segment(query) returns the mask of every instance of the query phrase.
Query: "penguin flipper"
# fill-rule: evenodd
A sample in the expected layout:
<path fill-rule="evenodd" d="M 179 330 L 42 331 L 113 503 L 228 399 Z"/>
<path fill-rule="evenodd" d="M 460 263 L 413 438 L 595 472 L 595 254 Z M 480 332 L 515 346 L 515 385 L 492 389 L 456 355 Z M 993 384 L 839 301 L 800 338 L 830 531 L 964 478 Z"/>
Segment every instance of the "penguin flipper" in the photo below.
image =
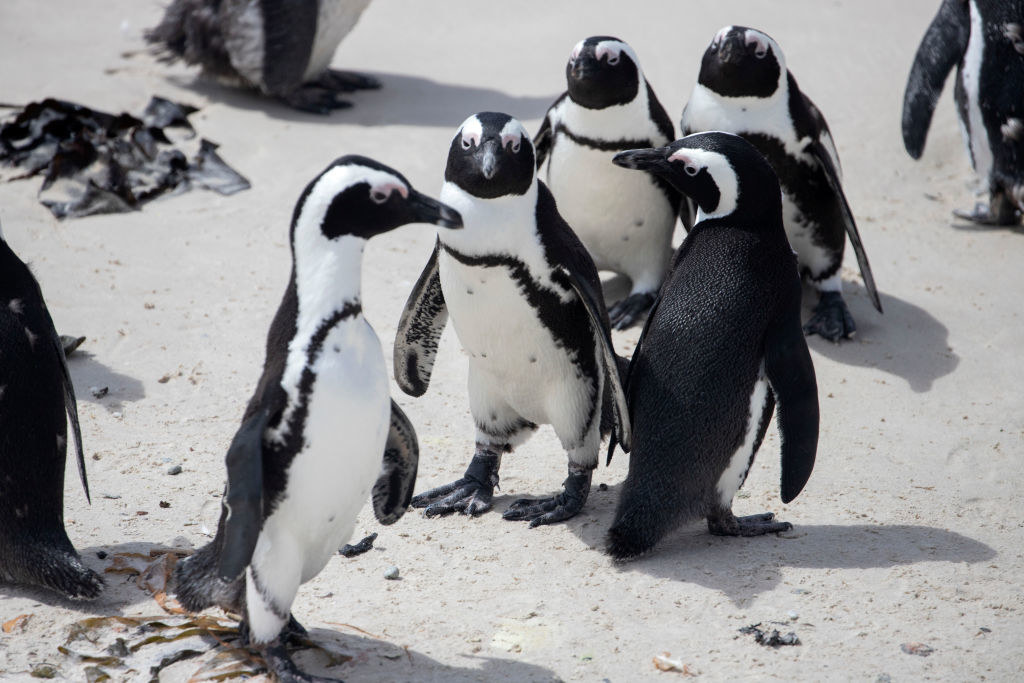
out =
<path fill-rule="evenodd" d="M 382 525 L 389 525 L 401 518 L 411 503 L 418 467 L 419 452 L 417 439 L 413 425 L 397 404 L 391 400 L 391 423 L 383 457 L 381 472 L 372 490 L 372 502 L 376 518 Z"/>
<path fill-rule="evenodd" d="M 944 0 L 926 32 L 919 46 L 909 75 L 905 92 L 902 116 L 902 134 L 906 150 L 912 158 L 919 159 L 923 152 L 926 138 L 935 107 L 949 73 L 960 60 L 966 50 L 970 33 L 970 20 L 968 4 L 960 0 Z"/>
<path fill-rule="evenodd" d="M 538 171 L 546 159 L 552 147 L 554 139 L 553 112 L 565 99 L 568 95 L 568 91 L 559 96 L 547 111 L 539 129 L 534 138 L 533 142 L 536 158 L 536 167 Z"/>
<path fill-rule="evenodd" d="M 249 564 L 258 539 L 262 521 L 263 504 L 263 468 L 262 461 L 263 439 L 270 417 L 270 408 L 262 408 L 244 421 L 236 433 L 226 455 L 227 475 L 227 490 L 223 499 L 226 515 L 223 528 L 223 544 L 218 562 L 218 576 L 226 582 L 234 581 Z"/>
<path fill-rule="evenodd" d="M 438 268 L 438 256 L 441 244 L 438 240 L 426 265 L 408 298 L 399 322 L 393 353 L 393 364 L 396 382 L 406 394 L 416 397 L 422 396 L 427 390 L 442 333 L 448 319 L 448 311 L 441 286 Z"/>
<path fill-rule="evenodd" d="M 91 503 L 91 499 L 87 477 L 79 418 L 77 410 L 77 402 L 69 372 L 63 346 L 54 329 L 51 335 L 51 345 L 60 362 L 64 403 L 70 426 L 75 447 L 78 471 L 85 493 L 87 501 Z"/>
<path fill-rule="evenodd" d="M 832 156 L 820 139 L 809 143 L 807 151 L 818 160 L 824 171 L 825 176 L 839 204 L 848 237 L 856 256 L 865 287 L 874 306 L 879 313 L 883 312 L 879 295 L 875 283 L 868 258 L 864 247 L 852 212 L 845 197 L 839 177 L 839 172 L 832 160 Z"/>
<path fill-rule="evenodd" d="M 788 503 L 798 495 L 810 476 L 815 460 L 819 428 L 819 411 L 815 373 L 800 321 L 798 305 L 773 322 L 767 331 L 765 341 L 765 371 L 777 405 L 777 423 L 780 429 L 782 458 L 781 497 L 784 503 Z"/>

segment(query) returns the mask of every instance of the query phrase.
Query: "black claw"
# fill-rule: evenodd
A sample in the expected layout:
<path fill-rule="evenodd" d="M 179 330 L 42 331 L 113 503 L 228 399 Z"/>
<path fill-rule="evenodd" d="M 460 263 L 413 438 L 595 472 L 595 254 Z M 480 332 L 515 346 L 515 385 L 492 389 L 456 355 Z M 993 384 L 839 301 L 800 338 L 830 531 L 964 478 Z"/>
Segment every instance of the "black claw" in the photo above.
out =
<path fill-rule="evenodd" d="M 620 330 L 626 329 L 637 323 L 641 315 L 650 309 L 654 302 L 654 296 L 650 293 L 635 293 L 613 305 L 608 312 L 611 325 L 613 329 Z"/>
<path fill-rule="evenodd" d="M 326 88 L 334 89 L 339 92 L 351 92 L 362 89 L 379 89 L 382 83 L 375 77 L 354 72 L 337 70 L 331 69 L 324 73 L 318 80 L 318 84 Z"/>
<path fill-rule="evenodd" d="M 264 660 L 268 669 L 280 683 L 341 683 L 340 679 L 316 676 L 301 671 L 296 665 L 291 658 L 282 642 L 278 639 L 266 645 L 256 648 Z"/>
<path fill-rule="evenodd" d="M 413 497 L 411 505 L 417 508 L 425 508 L 424 512 L 427 517 L 431 517 L 459 512 L 472 516 L 476 516 L 492 508 L 493 489 L 498 483 L 499 456 L 488 452 L 476 452 L 463 478 L 456 481 L 436 488 Z"/>
<path fill-rule="evenodd" d="M 787 522 L 777 522 L 773 513 L 764 513 L 736 518 L 730 511 L 726 510 L 713 515 L 709 515 L 707 521 L 709 532 L 715 535 L 749 537 L 788 531 L 792 529 L 792 525 Z"/>
<path fill-rule="evenodd" d="M 844 300 L 839 292 L 822 292 L 819 301 L 815 307 L 811 318 L 803 327 L 805 335 L 816 334 L 832 342 L 838 342 L 842 339 L 852 337 L 856 331 L 855 323 Z"/>
<path fill-rule="evenodd" d="M 972 211 L 954 210 L 953 214 L 956 218 L 987 226 L 1006 226 L 1020 223 L 1021 215 L 1012 204 L 994 199 L 987 205 L 978 202 Z"/>
<path fill-rule="evenodd" d="M 347 108 L 352 106 L 350 102 L 339 99 L 335 90 L 325 88 L 314 85 L 305 85 L 282 98 L 286 103 L 292 107 L 299 110 L 322 115 L 329 115 L 333 110 Z"/>
<path fill-rule="evenodd" d="M 530 528 L 560 522 L 571 518 L 578 514 L 588 498 L 591 484 L 592 470 L 576 471 L 570 470 L 570 474 L 563 483 L 564 490 L 555 496 L 544 499 L 517 499 L 503 514 L 503 519 L 511 521 L 530 521 Z"/>

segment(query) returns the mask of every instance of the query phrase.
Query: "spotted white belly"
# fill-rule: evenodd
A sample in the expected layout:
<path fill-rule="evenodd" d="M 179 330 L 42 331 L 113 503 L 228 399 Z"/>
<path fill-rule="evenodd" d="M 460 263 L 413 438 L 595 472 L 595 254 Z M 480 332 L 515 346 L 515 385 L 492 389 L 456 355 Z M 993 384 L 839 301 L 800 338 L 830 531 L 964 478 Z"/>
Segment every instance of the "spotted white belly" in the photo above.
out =
<path fill-rule="evenodd" d="M 304 432 L 304 447 L 295 457 L 289 469 L 285 496 L 263 527 L 253 562 L 266 577 L 268 584 L 273 584 L 271 565 L 289 565 L 292 561 L 301 562 L 301 582 L 306 582 L 317 574 L 344 543 L 351 538 L 356 517 L 366 501 L 379 472 L 390 423 L 390 401 L 386 367 L 378 337 L 361 315 L 338 324 L 328 335 L 314 366 L 316 377 L 309 400 Z M 279 553 L 294 554 L 294 558 L 274 556 Z"/>

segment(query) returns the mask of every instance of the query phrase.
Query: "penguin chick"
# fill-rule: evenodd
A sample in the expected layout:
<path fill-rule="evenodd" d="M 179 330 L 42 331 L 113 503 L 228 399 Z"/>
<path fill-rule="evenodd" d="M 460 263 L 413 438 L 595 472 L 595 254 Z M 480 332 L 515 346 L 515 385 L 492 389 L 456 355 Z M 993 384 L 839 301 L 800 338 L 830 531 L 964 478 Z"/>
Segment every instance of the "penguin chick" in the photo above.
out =
<path fill-rule="evenodd" d="M 788 503 L 798 495 L 811 474 L 815 458 L 819 417 L 815 374 L 800 322 L 801 286 L 796 264 L 783 227 L 779 183 L 771 167 L 752 145 L 736 135 L 715 132 L 688 136 L 662 148 L 622 152 L 614 158 L 617 165 L 659 174 L 698 204 L 696 223 L 676 253 L 670 273 L 647 320 L 627 373 L 626 390 L 634 437 L 628 472 L 607 541 L 607 551 L 620 560 L 646 552 L 677 525 L 704 517 L 712 534 L 752 536 L 791 529 L 788 523 L 774 521 L 771 513 L 738 518 L 732 512 L 732 499 L 745 480 L 777 402 L 782 448 L 782 501 Z"/>

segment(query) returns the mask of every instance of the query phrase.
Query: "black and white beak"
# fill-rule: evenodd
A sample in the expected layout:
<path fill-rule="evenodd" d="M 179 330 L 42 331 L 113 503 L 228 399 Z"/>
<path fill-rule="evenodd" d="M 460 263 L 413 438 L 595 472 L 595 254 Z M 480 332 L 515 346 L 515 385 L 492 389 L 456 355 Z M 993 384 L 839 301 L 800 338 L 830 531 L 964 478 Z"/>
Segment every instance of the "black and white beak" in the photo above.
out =
<path fill-rule="evenodd" d="M 417 222 L 431 224 L 450 229 L 460 229 L 464 226 L 460 213 L 450 207 L 411 188 L 407 202 Z"/>
<path fill-rule="evenodd" d="M 616 154 L 612 160 L 618 166 L 631 169 L 648 171 L 659 174 L 671 172 L 671 167 L 668 158 L 671 151 L 668 147 L 628 150 Z"/>

